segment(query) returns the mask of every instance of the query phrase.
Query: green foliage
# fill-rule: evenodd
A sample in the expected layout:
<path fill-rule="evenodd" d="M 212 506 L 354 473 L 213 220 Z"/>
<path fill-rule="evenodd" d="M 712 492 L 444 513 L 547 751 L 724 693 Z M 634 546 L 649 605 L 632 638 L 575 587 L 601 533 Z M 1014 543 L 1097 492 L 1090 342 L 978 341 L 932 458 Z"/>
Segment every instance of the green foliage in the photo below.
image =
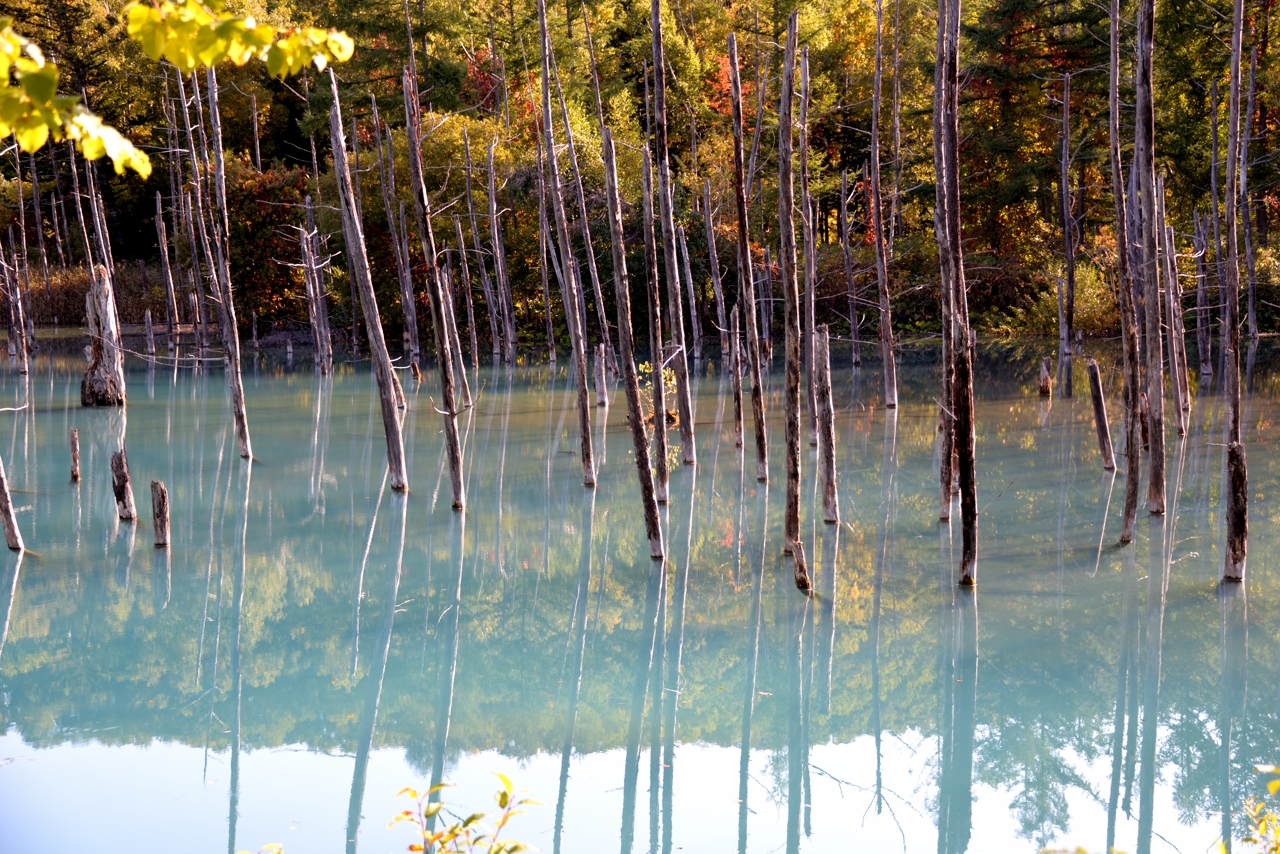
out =
<path fill-rule="evenodd" d="M 1117 334 L 1119 327 L 1119 314 L 1115 297 L 1099 269 L 1091 262 L 1077 263 L 1075 285 L 1075 327 L 1088 336 L 1107 336 Z M 1041 291 L 1028 308 L 1014 307 L 1004 312 L 994 312 L 986 317 L 981 325 L 986 334 L 1008 336 L 1024 335 L 1045 336 L 1056 336 L 1058 332 L 1058 300 L 1056 279 L 1051 278 L 1052 285 Z"/>

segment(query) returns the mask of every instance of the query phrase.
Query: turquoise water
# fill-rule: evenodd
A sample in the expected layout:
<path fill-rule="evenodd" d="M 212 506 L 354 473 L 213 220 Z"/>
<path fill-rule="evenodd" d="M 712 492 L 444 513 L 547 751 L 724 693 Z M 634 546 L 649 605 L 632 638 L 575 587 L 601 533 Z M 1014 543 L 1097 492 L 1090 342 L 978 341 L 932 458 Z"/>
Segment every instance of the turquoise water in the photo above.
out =
<path fill-rule="evenodd" d="M 1124 481 L 1101 470 L 1089 400 L 1037 397 L 1038 346 L 981 350 L 977 365 L 980 555 L 976 596 L 953 589 L 960 534 L 937 525 L 936 350 L 908 348 L 899 367 L 902 407 L 884 410 L 877 365 L 836 367 L 840 526 L 822 524 L 812 449 L 804 449 L 802 527 L 818 597 L 797 594 L 781 555 L 781 375 L 770 380 L 771 485 L 755 482 L 753 452 L 734 448 L 729 383 L 717 363 L 703 363 L 696 376 L 697 467 L 673 465 L 664 580 L 648 559 L 622 393 L 595 412 L 599 489 L 582 488 L 575 398 L 566 364 L 477 371 L 477 402 L 461 419 L 468 511 L 451 512 L 435 377 L 406 385 L 410 496 L 386 488 L 382 425 L 368 363 L 340 365 L 331 378 L 268 355 L 244 363 L 255 462 L 238 459 L 222 369 L 130 363 L 127 413 L 81 409 L 79 341 L 47 342 L 28 381 L 0 364 L 0 406 L 28 408 L 0 414 L 0 447 L 29 553 L 0 570 L 0 852 L 241 851 L 283 842 L 286 852 L 404 851 L 413 836 L 390 819 L 411 804 L 396 792 L 445 779 L 451 809 L 491 811 L 499 771 L 541 803 L 513 821 L 510 834 L 545 851 L 1035 851 L 1043 846 L 1104 851 L 1111 812 L 1120 850 L 1206 851 L 1223 831 L 1222 803 L 1238 816 L 1244 797 L 1266 791 L 1251 766 L 1280 759 L 1280 633 L 1277 629 L 1280 352 L 1266 343 L 1256 355 L 1245 417 L 1252 503 L 1248 584 L 1236 595 L 1220 595 L 1222 405 L 1212 386 L 1197 393 L 1187 438 L 1169 437 L 1170 517 L 1158 522 L 1140 513 L 1136 546 L 1116 549 Z M 117 522 L 107 459 L 124 435 L 142 523 Z M 172 509 L 172 548 L 153 549 L 148 481 L 167 483 Z M 1117 352 L 1099 352 L 1119 442 Z M 68 428 L 80 428 L 83 479 L 69 481 Z M 645 625 L 659 618 L 665 630 L 652 668 Z M 1074 387 L 1088 389 L 1079 358 Z"/>

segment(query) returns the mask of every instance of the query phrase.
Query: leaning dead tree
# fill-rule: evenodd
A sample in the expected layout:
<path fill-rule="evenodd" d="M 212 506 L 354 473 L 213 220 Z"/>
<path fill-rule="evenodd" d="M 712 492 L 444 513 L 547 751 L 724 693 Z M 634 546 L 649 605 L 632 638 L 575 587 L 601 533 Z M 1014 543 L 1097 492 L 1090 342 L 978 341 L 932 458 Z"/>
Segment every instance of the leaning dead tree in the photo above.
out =
<path fill-rule="evenodd" d="M 935 159 L 941 166 L 939 199 L 941 203 L 935 222 L 943 278 L 942 289 L 948 296 L 943 308 L 949 309 L 950 341 L 954 374 L 950 386 L 950 406 L 953 416 L 955 459 L 959 470 L 962 528 L 962 553 L 958 582 L 966 587 L 976 583 L 978 509 L 977 504 L 972 358 L 961 232 L 959 166 L 959 45 L 961 0 L 940 0 L 938 19 L 939 67 L 935 92 L 936 146 L 941 147 L 941 156 Z"/>
<path fill-rule="evenodd" d="M 608 207 L 618 321 L 619 344 L 621 348 L 620 364 L 627 403 L 645 524 L 652 559 L 661 559 L 665 553 L 650 462 L 648 439 L 640 397 L 632 334 L 629 287 L 620 200 L 618 196 L 615 152 L 611 133 L 606 127 L 603 131 L 603 156 L 605 169 L 606 199 Z M 655 429 L 666 429 L 655 417 Z"/>
<path fill-rule="evenodd" d="M 386 440 L 389 480 L 393 489 L 405 491 L 408 487 L 404 450 L 398 406 L 401 394 L 386 345 L 374 292 L 361 221 L 359 217 L 346 152 L 346 145 L 336 81 L 331 75 L 333 102 L 330 113 L 330 125 L 332 148 L 346 251 L 354 274 L 366 327 L 374 373 L 378 386 Z"/>
<path fill-rule="evenodd" d="M 585 319 L 582 314 L 581 285 L 577 265 L 573 261 L 572 247 L 562 193 L 554 135 L 554 123 L 551 107 L 550 84 L 550 57 L 552 46 L 547 23 L 545 0 L 539 0 L 538 4 L 542 49 L 542 110 L 544 118 L 543 131 L 549 183 L 548 190 L 551 200 L 557 240 L 567 295 L 565 309 L 574 349 L 583 477 L 585 486 L 595 486 L 596 478 L 591 431 L 591 414 L 587 376 L 587 361 L 585 345 Z"/>

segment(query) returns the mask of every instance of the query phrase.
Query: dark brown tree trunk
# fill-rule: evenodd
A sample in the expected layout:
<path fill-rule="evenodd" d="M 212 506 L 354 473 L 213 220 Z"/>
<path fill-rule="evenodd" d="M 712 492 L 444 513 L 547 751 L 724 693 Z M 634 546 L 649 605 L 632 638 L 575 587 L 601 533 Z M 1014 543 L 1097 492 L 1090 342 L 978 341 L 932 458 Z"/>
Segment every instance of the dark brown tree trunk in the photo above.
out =
<path fill-rule="evenodd" d="M 1243 581 L 1245 576 L 1248 539 L 1248 486 L 1246 453 L 1243 445 L 1240 378 L 1239 261 L 1237 220 L 1240 163 L 1241 65 L 1244 9 L 1242 0 L 1234 0 L 1231 47 L 1227 166 L 1225 191 L 1226 273 L 1226 293 L 1224 323 L 1226 334 L 1226 394 L 1228 459 L 1226 509 L 1227 530 L 1222 581 Z"/>
<path fill-rule="evenodd" d="M 1150 448 L 1150 477 L 1148 495 L 1148 508 L 1151 514 L 1164 514 L 1166 502 L 1162 329 L 1161 318 L 1161 299 L 1157 253 L 1159 241 L 1156 230 L 1156 190 L 1154 164 L 1154 121 L 1152 80 L 1154 0 L 1139 0 L 1136 68 L 1135 165 L 1141 214 L 1139 238 L 1142 264 L 1140 279 L 1143 285 L 1146 328 L 1146 338 L 1148 425 Z"/>

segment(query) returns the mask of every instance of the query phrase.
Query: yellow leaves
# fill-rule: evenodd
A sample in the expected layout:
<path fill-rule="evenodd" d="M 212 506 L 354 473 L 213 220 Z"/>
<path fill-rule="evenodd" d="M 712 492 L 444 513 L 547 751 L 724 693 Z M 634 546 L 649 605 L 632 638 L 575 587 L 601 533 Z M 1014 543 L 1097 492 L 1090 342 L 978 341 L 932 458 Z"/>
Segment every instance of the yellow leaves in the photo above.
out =
<path fill-rule="evenodd" d="M 228 60 L 240 66 L 255 58 L 265 61 L 271 75 L 281 77 L 296 74 L 310 63 L 323 72 L 329 62 L 345 62 L 353 55 L 354 41 L 341 31 L 310 27 L 281 29 L 258 23 L 251 16 L 239 17 L 221 14 L 221 3 L 186 0 L 175 2 L 168 0 L 152 5 L 136 0 L 126 8 L 128 33 L 153 60 L 167 59 L 185 73 Z"/>
<path fill-rule="evenodd" d="M 58 70 L 54 64 L 47 62 L 39 48 L 15 32 L 9 19 L 0 19 L 0 138 L 13 135 L 22 151 L 32 152 L 44 146 L 51 136 L 56 140 L 70 139 L 77 143 L 87 159 L 110 158 L 117 174 L 130 168 L 145 178 L 150 175 L 151 165 L 148 156 L 133 146 L 129 140 L 82 106 L 76 98 L 57 94 Z"/>

